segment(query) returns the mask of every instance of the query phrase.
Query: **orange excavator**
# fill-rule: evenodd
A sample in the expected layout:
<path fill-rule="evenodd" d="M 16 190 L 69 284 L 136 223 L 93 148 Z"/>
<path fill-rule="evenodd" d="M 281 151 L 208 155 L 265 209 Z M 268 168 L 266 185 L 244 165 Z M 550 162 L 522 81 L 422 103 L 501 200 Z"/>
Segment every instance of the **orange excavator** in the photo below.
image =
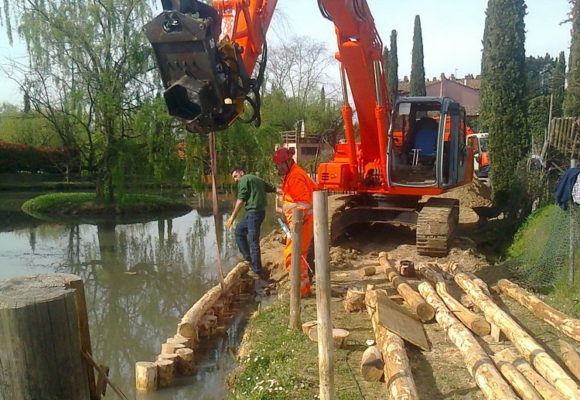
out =
<path fill-rule="evenodd" d="M 333 217 L 331 235 L 333 242 L 343 236 L 351 225 L 363 223 L 391 223 L 416 226 L 417 248 L 420 254 L 442 256 L 448 253 L 449 240 L 458 222 L 459 206 L 458 200 L 436 197 L 452 188 L 470 182 L 473 172 L 473 151 L 466 146 L 465 110 L 451 98 L 419 97 L 399 98 L 392 107 L 389 101 L 382 54 L 383 46 L 366 0 L 317 0 L 322 16 L 334 23 L 338 48 L 335 57 L 340 63 L 344 103 L 342 109 L 346 142 L 336 145 L 334 159 L 318 167 L 318 184 L 323 189 L 343 193 L 344 204 Z M 266 33 L 276 6 L 277 0 L 214 0 L 211 5 L 194 0 L 162 0 L 164 11 L 145 27 L 145 33 L 152 46 L 165 88 L 164 95 L 169 113 L 180 120 L 190 132 L 206 133 L 226 128 L 235 121 L 260 123 L 260 92 L 267 60 Z M 355 106 L 359 138 L 357 142 L 351 100 Z"/>

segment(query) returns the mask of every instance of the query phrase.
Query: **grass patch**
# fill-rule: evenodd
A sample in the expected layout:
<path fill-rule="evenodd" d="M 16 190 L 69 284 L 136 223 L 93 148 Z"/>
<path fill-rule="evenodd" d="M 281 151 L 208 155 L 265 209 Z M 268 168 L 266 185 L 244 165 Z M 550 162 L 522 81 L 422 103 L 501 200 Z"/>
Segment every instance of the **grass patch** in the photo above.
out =
<path fill-rule="evenodd" d="M 277 300 L 274 304 L 260 311 L 249 321 L 244 338 L 243 355 L 239 366 L 230 377 L 230 400 L 264 400 L 269 399 L 286 400 L 310 400 L 319 396 L 318 344 L 309 340 L 301 330 L 295 331 L 288 329 L 289 307 L 283 300 Z M 334 327 L 343 327 L 351 332 L 346 348 L 335 349 L 334 376 L 337 399 L 342 400 L 369 398 L 387 398 L 385 384 L 381 382 L 367 382 L 362 379 L 359 369 L 359 365 L 362 353 L 366 348 L 365 341 L 374 337 L 371 325 L 366 313 L 345 313 L 342 309 L 342 302 L 331 301 Z M 302 322 L 316 319 L 316 304 L 314 299 L 302 300 Z"/>
<path fill-rule="evenodd" d="M 53 193 L 39 196 L 29 200 L 22 205 L 22 210 L 28 214 L 41 219 L 56 219 L 63 216 L 100 216 L 123 215 L 127 216 L 136 215 L 142 215 L 170 211 L 186 212 L 192 209 L 187 203 L 155 195 L 135 194 L 126 194 L 118 197 L 117 202 L 109 207 L 95 203 L 95 193 Z"/>

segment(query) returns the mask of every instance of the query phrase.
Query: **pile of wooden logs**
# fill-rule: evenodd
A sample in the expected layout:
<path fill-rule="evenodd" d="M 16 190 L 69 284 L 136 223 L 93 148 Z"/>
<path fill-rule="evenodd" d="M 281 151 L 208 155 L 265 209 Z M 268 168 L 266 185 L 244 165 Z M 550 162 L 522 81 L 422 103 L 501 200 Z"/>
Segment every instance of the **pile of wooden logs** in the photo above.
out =
<path fill-rule="evenodd" d="M 155 362 L 136 362 L 136 387 L 138 391 L 150 392 L 171 385 L 177 376 L 185 376 L 193 374 L 196 370 L 195 351 L 198 347 L 201 339 L 213 336 L 217 333 L 225 331 L 225 323 L 233 318 L 232 307 L 234 302 L 246 299 L 253 290 L 254 280 L 247 277 L 249 266 L 248 262 L 241 262 L 224 277 L 223 285 L 218 284 L 205 293 L 183 316 L 177 327 L 177 333 L 161 345 L 161 352 Z"/>
<path fill-rule="evenodd" d="M 389 301 L 386 292 L 368 288 L 366 294 L 366 307 L 371 317 L 377 345 L 366 351 L 361 364 L 361 374 L 370 381 L 380 380 L 383 373 L 391 398 L 418 399 L 403 340 L 410 342 L 421 347 L 421 332 L 409 316 L 424 323 L 434 317 L 463 356 L 467 369 L 487 399 L 580 399 L 580 389 L 572 377 L 580 378 L 580 357 L 573 346 L 561 340 L 562 358 L 571 374 L 558 364 L 546 350 L 505 312 L 496 305 L 485 282 L 452 261 L 444 266 L 429 264 L 416 265 L 416 271 L 423 280 L 418 285 L 419 294 L 408 280 L 398 274 L 393 262 L 386 253 L 381 253 L 378 260 L 389 280 L 401 295 L 412 312 L 408 316 Z M 514 298 L 536 315 L 576 341 L 580 341 L 580 321 L 569 317 L 550 307 L 512 282 L 501 280 L 497 286 L 500 291 Z M 475 313 L 467 308 L 450 294 L 443 275 L 452 277 L 474 305 L 482 311 L 483 315 Z M 493 354 L 481 346 L 475 335 L 498 341 L 502 332 L 513 345 Z M 359 293 L 354 293 L 345 300 L 345 310 L 360 309 L 353 300 Z"/>

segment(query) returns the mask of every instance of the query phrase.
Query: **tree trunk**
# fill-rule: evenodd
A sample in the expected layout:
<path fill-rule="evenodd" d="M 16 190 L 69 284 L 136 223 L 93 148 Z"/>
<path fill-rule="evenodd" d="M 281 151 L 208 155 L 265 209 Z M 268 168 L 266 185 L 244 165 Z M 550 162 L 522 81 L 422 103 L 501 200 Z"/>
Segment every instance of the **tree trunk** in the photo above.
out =
<path fill-rule="evenodd" d="M 454 343 L 461 353 L 467 366 L 468 370 L 484 394 L 487 399 L 505 400 L 506 399 L 517 399 L 517 397 L 495 367 L 493 362 L 465 326 L 452 315 L 429 283 L 425 282 L 419 285 L 420 292 L 427 301 L 436 311 L 436 320 L 445 330 L 450 340 Z"/>
<path fill-rule="evenodd" d="M 419 400 L 409 361 L 407 355 L 404 342 L 399 336 L 389 331 L 378 321 L 377 306 L 377 298 L 376 291 L 372 290 L 367 290 L 366 299 L 367 310 L 370 315 L 377 343 L 382 352 L 385 365 L 384 369 L 387 388 L 391 399 Z"/>
<path fill-rule="evenodd" d="M 527 360 L 532 363 L 535 368 L 547 381 L 552 382 L 557 389 L 569 400 L 580 398 L 580 391 L 577 385 L 567 374 L 532 337 L 526 332 L 506 313 L 497 306 L 466 274 L 458 273 L 455 277 L 456 281 L 466 293 L 470 294 L 476 304 L 483 312 L 489 322 L 499 327 Z"/>
<path fill-rule="evenodd" d="M 400 276 L 392 266 L 387 253 L 381 252 L 379 256 L 379 262 L 385 268 L 385 273 L 398 292 L 415 311 L 419 318 L 423 322 L 427 322 L 433 319 L 435 312 L 433 308 L 428 304 L 424 300 L 407 282 L 407 279 Z"/>
<path fill-rule="evenodd" d="M 543 320 L 555 328 L 577 341 L 580 341 L 580 320 L 572 318 L 549 306 L 536 297 L 525 290 L 516 284 L 506 279 L 501 279 L 498 283 L 498 287 L 503 293 L 508 295 L 517 301 L 533 313 L 539 318 Z"/>
<path fill-rule="evenodd" d="M 76 276 L 65 274 L 43 274 L 9 279 L 0 284 L 0 398 L 14 400 L 54 399 L 71 400 L 90 400 L 90 393 L 86 368 L 83 364 L 78 320 L 75 302 L 75 290 L 66 287 L 66 283 L 80 279 Z"/>
<path fill-rule="evenodd" d="M 455 262 L 449 262 L 442 267 L 448 273 L 452 275 L 456 275 L 458 273 L 463 273 L 469 277 L 473 282 L 477 286 L 488 296 L 492 296 L 491 295 L 488 285 L 481 279 L 471 272 L 467 271 L 461 266 Z"/>
<path fill-rule="evenodd" d="M 507 348 L 495 354 L 497 358 L 502 361 L 508 362 L 514 365 L 534 387 L 543 398 L 547 400 L 561 400 L 566 398 L 562 394 L 539 374 L 534 369 L 531 365 L 520 356 L 515 353 L 512 349 Z"/>
<path fill-rule="evenodd" d="M 491 326 L 485 319 L 485 318 L 471 311 L 448 293 L 447 285 L 442 276 L 433 269 L 422 264 L 418 264 L 417 268 L 420 274 L 435 285 L 438 294 L 452 313 L 456 317 L 473 332 L 482 337 L 490 334 L 491 330 Z"/>

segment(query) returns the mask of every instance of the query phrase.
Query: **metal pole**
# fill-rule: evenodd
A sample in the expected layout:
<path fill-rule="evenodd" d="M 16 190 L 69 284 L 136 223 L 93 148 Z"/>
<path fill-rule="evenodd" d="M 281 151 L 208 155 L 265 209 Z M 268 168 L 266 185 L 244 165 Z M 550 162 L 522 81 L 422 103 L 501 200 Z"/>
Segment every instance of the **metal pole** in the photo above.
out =
<path fill-rule="evenodd" d="M 574 215 L 574 203 L 572 199 L 570 202 L 570 215 L 569 220 L 570 224 L 569 231 L 569 270 L 568 281 L 569 285 L 574 285 L 575 260 L 575 235 L 574 226 L 575 222 Z M 576 168 L 576 160 L 572 157 L 570 164 L 570 168 Z"/>
<path fill-rule="evenodd" d="M 317 286 L 316 290 L 317 310 L 317 317 L 319 365 L 319 372 L 320 400 L 335 400 L 334 373 L 334 353 L 332 332 L 330 270 L 329 265 L 329 245 L 328 222 L 328 195 L 326 191 L 315 191 L 313 200 L 314 209 L 314 236 L 316 267 L 316 278 Z"/>
<path fill-rule="evenodd" d="M 303 210 L 296 208 L 293 211 L 292 221 L 293 220 L 292 241 L 291 268 L 290 312 L 289 323 L 289 328 L 294 329 L 300 329 L 301 325 L 301 317 L 300 302 L 301 298 L 300 285 L 301 259 L 302 251 L 302 238 L 303 216 Z"/>

